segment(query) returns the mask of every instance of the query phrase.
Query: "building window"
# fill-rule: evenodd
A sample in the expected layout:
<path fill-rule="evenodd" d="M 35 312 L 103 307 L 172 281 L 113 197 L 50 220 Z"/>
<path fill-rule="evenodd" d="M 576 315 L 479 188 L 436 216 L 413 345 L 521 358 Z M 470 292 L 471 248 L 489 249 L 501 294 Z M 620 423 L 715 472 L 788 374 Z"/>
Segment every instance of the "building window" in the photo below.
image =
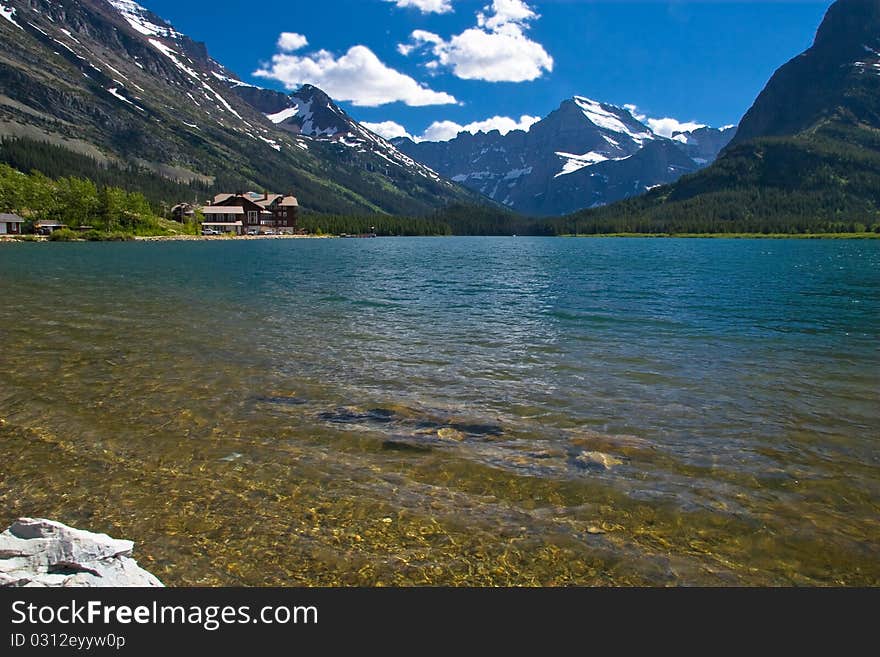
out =
<path fill-rule="evenodd" d="M 255 211 L 248 211 L 248 223 L 254 224 L 257 223 L 258 213 Z"/>

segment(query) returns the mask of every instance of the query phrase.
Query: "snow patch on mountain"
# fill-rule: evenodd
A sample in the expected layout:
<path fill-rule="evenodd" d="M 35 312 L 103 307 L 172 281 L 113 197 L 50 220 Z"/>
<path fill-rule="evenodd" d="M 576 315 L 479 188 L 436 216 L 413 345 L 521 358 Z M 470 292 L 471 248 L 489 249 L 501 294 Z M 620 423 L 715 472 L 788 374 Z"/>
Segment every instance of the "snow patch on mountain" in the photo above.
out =
<path fill-rule="evenodd" d="M 162 42 L 155 39 L 148 39 L 149 43 L 168 58 L 182 71 L 189 76 L 201 82 L 201 79 L 196 71 L 183 64 L 176 54 L 178 53 Z"/>
<path fill-rule="evenodd" d="M 634 132 L 623 123 L 619 113 L 625 112 L 629 114 L 628 110 L 600 103 L 581 96 L 575 96 L 573 100 L 582 111 L 585 117 L 598 127 L 610 131 L 627 135 L 634 141 L 641 144 L 645 141 L 655 139 L 655 135 L 646 128 L 644 131 Z M 609 107 L 618 111 L 609 111 Z"/>
<path fill-rule="evenodd" d="M 14 17 L 16 12 L 15 8 L 9 8 L 3 5 L 0 5 L 0 15 L 8 21 L 23 31 L 24 29 L 20 24 L 15 21 Z"/>
<path fill-rule="evenodd" d="M 258 138 L 275 150 L 279 152 L 281 151 L 281 147 L 277 141 L 260 136 Z"/>
<path fill-rule="evenodd" d="M 119 92 L 119 87 L 113 87 L 111 88 L 107 88 L 106 91 L 119 100 L 125 103 L 134 107 L 140 111 L 144 112 L 145 110 L 121 94 Z"/>
<path fill-rule="evenodd" d="M 235 109 L 219 94 L 202 79 L 197 72 L 183 63 L 179 58 L 177 52 L 162 42 L 152 38 L 148 40 L 151 45 L 167 57 L 183 72 L 195 80 L 220 103 L 218 109 L 225 109 L 247 125 L 252 128 Z M 206 93 L 206 97 L 210 98 Z"/>
<path fill-rule="evenodd" d="M 131 0 L 108 0 L 108 3 L 115 8 L 131 27 L 138 32 L 146 36 L 156 36 L 164 38 L 177 38 L 181 36 L 178 32 L 168 25 L 159 25 L 150 21 L 147 17 L 150 13 L 146 8 Z"/>
<path fill-rule="evenodd" d="M 266 114 L 266 117 L 274 124 L 279 124 L 289 119 L 297 116 L 299 110 L 298 106 L 293 106 L 293 107 L 285 109 L 273 114 Z"/>
<path fill-rule="evenodd" d="M 588 166 L 613 159 L 604 154 L 596 152 L 590 152 L 580 155 L 561 152 L 556 152 L 556 155 L 563 159 L 563 169 L 553 177 L 556 178 L 573 173 Z"/>
<path fill-rule="evenodd" d="M 211 71 L 211 75 L 220 81 L 225 83 L 232 87 L 246 87 L 256 89 L 260 89 L 260 87 L 242 81 L 222 74 L 215 71 Z"/>

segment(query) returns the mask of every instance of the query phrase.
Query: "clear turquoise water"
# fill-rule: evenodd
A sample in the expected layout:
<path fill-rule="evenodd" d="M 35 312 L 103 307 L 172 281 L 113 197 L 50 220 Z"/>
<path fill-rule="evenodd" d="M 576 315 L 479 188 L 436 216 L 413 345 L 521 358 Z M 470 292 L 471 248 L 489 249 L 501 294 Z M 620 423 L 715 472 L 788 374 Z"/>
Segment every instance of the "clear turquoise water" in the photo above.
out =
<path fill-rule="evenodd" d="M 669 239 L 399 238 L 356 240 L 0 245 L 0 321 L 5 348 L 0 353 L 0 410 L 4 468 L 0 481 L 4 515 L 45 515 L 133 538 L 150 565 L 171 583 L 763 584 L 880 583 L 880 243 L 874 241 Z M 612 468 L 585 467 L 584 451 L 612 456 Z"/>

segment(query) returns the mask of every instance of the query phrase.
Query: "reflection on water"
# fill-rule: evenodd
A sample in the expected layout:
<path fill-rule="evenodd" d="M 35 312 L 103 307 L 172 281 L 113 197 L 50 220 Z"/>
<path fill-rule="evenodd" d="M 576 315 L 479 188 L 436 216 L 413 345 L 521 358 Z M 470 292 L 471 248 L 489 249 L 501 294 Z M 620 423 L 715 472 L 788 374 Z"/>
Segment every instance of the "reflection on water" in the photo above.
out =
<path fill-rule="evenodd" d="M 0 498 L 6 523 L 18 515 L 38 515 L 134 539 L 142 563 L 170 584 L 880 584 L 880 407 L 878 399 L 880 316 L 880 243 L 847 241 L 615 240 L 450 238 L 196 243 L 0 245 L 0 419 Z"/>

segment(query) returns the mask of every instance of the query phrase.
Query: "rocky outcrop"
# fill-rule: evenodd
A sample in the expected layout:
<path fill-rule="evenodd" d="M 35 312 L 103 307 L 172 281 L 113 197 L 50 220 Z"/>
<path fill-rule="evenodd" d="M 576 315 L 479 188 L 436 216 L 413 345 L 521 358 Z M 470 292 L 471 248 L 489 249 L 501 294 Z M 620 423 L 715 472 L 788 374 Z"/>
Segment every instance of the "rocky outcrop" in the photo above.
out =
<path fill-rule="evenodd" d="M 159 587 L 164 586 L 156 577 L 138 566 L 132 555 L 134 545 L 132 541 L 112 538 L 105 534 L 98 534 L 73 528 L 58 522 L 42 519 L 21 518 L 15 521 L 0 537 L 0 587 Z"/>

